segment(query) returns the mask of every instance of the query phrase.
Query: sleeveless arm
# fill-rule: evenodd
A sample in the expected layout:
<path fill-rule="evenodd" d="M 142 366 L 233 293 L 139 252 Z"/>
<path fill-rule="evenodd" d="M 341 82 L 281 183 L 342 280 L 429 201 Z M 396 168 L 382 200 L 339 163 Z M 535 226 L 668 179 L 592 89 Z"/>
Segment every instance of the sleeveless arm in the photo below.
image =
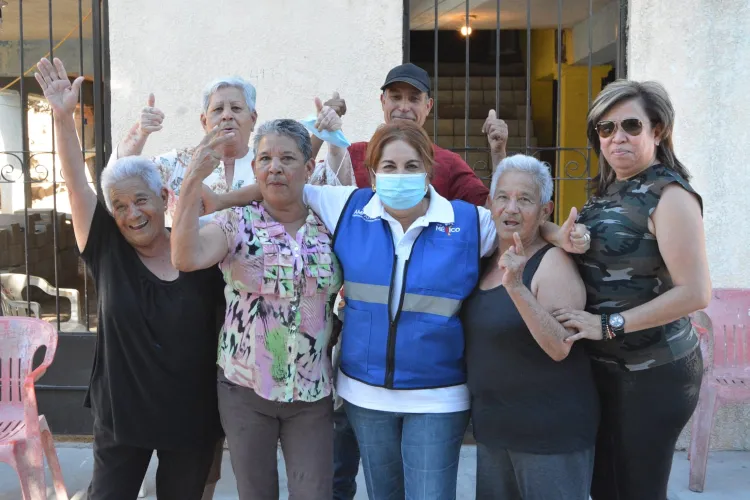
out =
<path fill-rule="evenodd" d="M 711 296 L 711 283 L 706 252 L 704 227 L 698 198 L 675 182 L 665 187 L 656 208 L 651 216 L 660 253 L 672 279 L 674 287 L 651 301 L 623 312 L 626 333 L 664 325 L 708 306 Z"/>
<path fill-rule="evenodd" d="M 544 351 L 555 361 L 560 361 L 566 358 L 573 344 L 564 342 L 570 334 L 550 313 L 561 308 L 583 309 L 585 305 L 585 287 L 572 259 L 560 248 L 552 248 L 544 255 L 531 283 L 531 290 L 524 285 L 507 288 L 508 293 L 535 340 Z"/>

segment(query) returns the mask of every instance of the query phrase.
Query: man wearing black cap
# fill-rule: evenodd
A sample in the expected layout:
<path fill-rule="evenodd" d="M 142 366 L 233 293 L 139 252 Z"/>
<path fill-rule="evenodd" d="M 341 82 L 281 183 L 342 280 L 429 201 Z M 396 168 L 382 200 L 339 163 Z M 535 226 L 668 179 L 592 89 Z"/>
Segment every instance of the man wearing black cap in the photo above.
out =
<path fill-rule="evenodd" d="M 388 74 L 382 87 L 381 102 L 386 123 L 399 119 L 413 120 L 423 126 L 433 106 L 433 100 L 430 96 L 430 78 L 425 70 L 411 63 L 406 63 L 393 68 Z M 439 194 L 450 200 L 459 199 L 478 205 L 485 205 L 489 192 L 474 172 L 459 155 L 435 145 L 434 152 L 436 162 L 432 184 Z M 493 170 L 501 160 L 505 158 L 505 147 L 508 135 L 507 127 L 504 121 L 496 118 L 495 111 L 491 109 L 482 131 L 487 134 L 492 156 Z M 372 183 L 364 164 L 367 142 L 360 142 L 350 145 L 349 149 L 358 188 L 367 187 Z M 342 117 L 347 108 L 343 99 L 335 98 L 324 103 L 337 111 Z M 313 138 L 314 154 L 323 143 Z"/>

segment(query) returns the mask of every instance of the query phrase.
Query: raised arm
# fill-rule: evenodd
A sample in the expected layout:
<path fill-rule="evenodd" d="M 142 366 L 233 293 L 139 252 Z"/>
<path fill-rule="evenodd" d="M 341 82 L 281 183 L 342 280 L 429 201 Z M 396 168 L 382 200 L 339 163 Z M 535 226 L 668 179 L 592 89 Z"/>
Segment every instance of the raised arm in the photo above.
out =
<path fill-rule="evenodd" d="M 506 151 L 506 147 L 508 136 L 508 128 L 506 123 L 501 119 L 497 118 L 495 109 L 489 111 L 488 116 L 481 131 L 486 134 L 490 146 L 492 163 L 491 173 L 493 174 L 501 161 L 507 156 Z"/>
<path fill-rule="evenodd" d="M 196 150 L 190 163 L 187 174 L 182 184 L 173 222 L 171 237 L 171 257 L 173 265 L 181 271 L 191 271 L 208 268 L 222 260 L 229 250 L 227 240 L 221 228 L 213 223 L 199 229 L 203 191 L 203 181 L 219 164 L 221 157 L 216 148 L 233 138 L 233 133 L 219 135 L 220 129 L 217 127 L 206 135 Z"/>
<path fill-rule="evenodd" d="M 341 98 L 338 92 L 334 92 L 332 98 L 325 102 L 324 105 L 333 109 L 339 117 L 343 117 L 347 111 L 345 100 Z M 323 140 L 313 135 L 311 138 L 313 153 L 312 158 L 316 159 L 324 142 Z"/>
<path fill-rule="evenodd" d="M 161 110 L 155 107 L 155 97 L 153 93 L 149 95 L 146 106 L 142 109 L 138 121 L 131 128 L 126 135 L 120 142 L 116 148 L 113 156 L 117 158 L 128 156 L 141 155 L 147 140 L 151 133 L 161 130 L 165 115 Z"/>
<path fill-rule="evenodd" d="M 336 176 L 340 184 L 346 186 L 355 185 L 354 176 L 352 164 L 346 148 L 329 142 L 328 145 L 328 152 L 325 161 L 326 165 Z M 313 127 L 319 131 L 334 132 L 342 129 L 342 120 L 336 108 L 323 104 L 319 98 L 315 98 L 315 102 L 317 113 L 317 120 Z M 334 93 L 332 101 L 337 102 L 340 100 L 338 93 Z M 314 135 L 314 139 L 321 140 Z"/>
<path fill-rule="evenodd" d="M 63 63 L 55 57 L 54 64 L 47 59 L 42 59 L 37 65 L 39 72 L 35 73 L 35 77 L 42 89 L 54 113 L 54 122 L 57 152 L 60 157 L 62 172 L 69 194 L 74 232 L 77 245 L 81 252 L 85 248 L 97 202 L 96 195 L 86 178 L 86 170 L 73 114 L 78 103 L 80 88 L 85 78 L 79 76 L 71 85 Z"/>

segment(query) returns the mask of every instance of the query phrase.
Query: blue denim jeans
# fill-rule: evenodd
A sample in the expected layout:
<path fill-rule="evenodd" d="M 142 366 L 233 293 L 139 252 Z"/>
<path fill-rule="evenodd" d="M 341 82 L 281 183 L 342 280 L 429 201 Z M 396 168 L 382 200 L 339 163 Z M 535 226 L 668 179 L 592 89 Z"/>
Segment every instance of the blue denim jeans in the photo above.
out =
<path fill-rule="evenodd" d="M 357 440 L 343 407 L 334 412 L 334 466 L 333 489 L 333 500 L 353 500 L 357 492 L 356 478 L 359 470 L 360 456 Z"/>
<path fill-rule="evenodd" d="M 469 419 L 469 411 L 450 413 L 418 414 L 385 412 L 366 409 L 345 402 L 345 409 L 358 441 L 364 469 L 369 500 L 455 500 L 460 450 Z"/>

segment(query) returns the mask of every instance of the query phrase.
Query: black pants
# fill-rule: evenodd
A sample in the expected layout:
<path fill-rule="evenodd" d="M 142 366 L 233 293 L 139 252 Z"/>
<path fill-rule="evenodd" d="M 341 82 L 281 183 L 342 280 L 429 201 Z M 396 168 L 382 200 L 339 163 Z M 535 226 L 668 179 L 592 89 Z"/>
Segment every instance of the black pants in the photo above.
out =
<path fill-rule="evenodd" d="M 593 361 L 593 370 L 602 405 L 601 421 L 597 438 L 591 496 L 593 500 L 666 500 L 668 483 L 677 439 L 697 406 L 703 370 L 701 351 L 697 349 L 692 353 L 674 362 L 646 370 L 630 372 L 614 369 Z"/>
<path fill-rule="evenodd" d="M 142 482 L 154 450 L 117 444 L 112 434 L 95 423 L 94 428 L 94 471 L 92 481 L 88 489 L 88 500 L 136 500 Z M 214 457 L 215 443 L 211 443 L 201 449 L 190 451 L 175 451 L 157 450 L 158 464 L 156 479 L 156 492 L 158 500 L 201 500 L 205 485 Z"/>

